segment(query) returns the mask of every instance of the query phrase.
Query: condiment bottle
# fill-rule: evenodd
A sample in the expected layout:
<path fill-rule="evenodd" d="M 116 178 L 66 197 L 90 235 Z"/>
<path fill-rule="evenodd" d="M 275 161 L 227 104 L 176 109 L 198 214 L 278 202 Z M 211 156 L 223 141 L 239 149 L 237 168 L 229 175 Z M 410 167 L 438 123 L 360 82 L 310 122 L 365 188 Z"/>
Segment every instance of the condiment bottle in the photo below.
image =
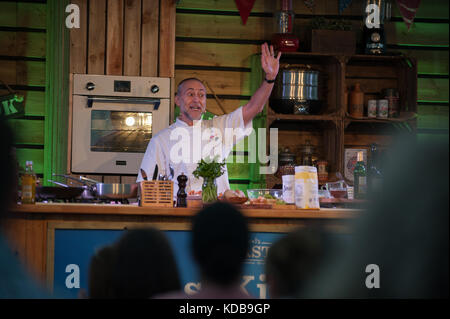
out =
<path fill-rule="evenodd" d="M 370 159 L 368 162 L 367 178 L 368 177 L 367 184 L 368 182 L 367 188 L 368 192 L 372 197 L 376 196 L 380 196 L 382 189 L 383 176 L 380 163 L 380 159 L 379 152 L 377 148 L 377 144 L 373 143 L 370 147 Z"/>
<path fill-rule="evenodd" d="M 295 200 L 295 194 L 294 190 L 295 182 L 295 170 L 293 174 L 287 174 L 282 176 L 282 188 L 283 192 L 282 195 L 283 199 L 286 204 L 294 204 Z"/>
<path fill-rule="evenodd" d="M 355 166 L 353 174 L 354 174 L 354 197 L 357 199 L 364 199 L 366 196 L 366 189 L 367 185 L 366 178 L 366 169 L 365 164 L 363 160 L 363 151 L 362 153 L 361 151 L 357 153 L 357 162 Z"/>
<path fill-rule="evenodd" d="M 318 174 L 318 179 L 319 185 L 321 185 L 325 184 L 328 180 L 328 169 L 327 171 L 328 166 L 328 162 L 325 160 L 320 160 L 316 162 Z"/>
<path fill-rule="evenodd" d="M 399 109 L 399 95 L 398 91 L 394 88 L 387 88 L 389 89 L 385 89 L 382 91 L 382 95 L 384 99 L 388 100 L 388 117 L 398 117 Z"/>
<path fill-rule="evenodd" d="M 33 162 L 31 161 L 26 161 L 26 167 L 25 172 L 22 176 L 22 203 L 25 204 L 35 204 L 36 188 L 36 175 L 33 170 Z"/>
<path fill-rule="evenodd" d="M 350 92 L 349 99 L 349 115 L 353 117 L 357 117 L 360 118 L 364 116 L 364 94 L 361 89 L 359 83 L 354 84 L 354 89 Z"/>

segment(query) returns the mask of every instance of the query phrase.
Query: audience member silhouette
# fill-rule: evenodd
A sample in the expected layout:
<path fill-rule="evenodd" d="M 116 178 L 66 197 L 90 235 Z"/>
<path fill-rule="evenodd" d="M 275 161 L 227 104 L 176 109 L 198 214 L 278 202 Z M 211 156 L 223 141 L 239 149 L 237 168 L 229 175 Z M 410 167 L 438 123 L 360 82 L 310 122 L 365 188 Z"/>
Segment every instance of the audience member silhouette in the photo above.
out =
<path fill-rule="evenodd" d="M 112 297 L 126 299 L 130 298 L 137 299 L 149 298 L 153 297 L 157 294 L 161 294 L 179 290 L 181 287 L 178 271 L 175 259 L 170 243 L 163 232 L 154 228 L 136 229 L 127 231 L 119 240 L 114 248 L 116 257 L 113 251 L 106 252 L 110 256 L 105 256 L 105 252 L 103 252 L 103 258 L 107 257 L 103 262 L 107 263 L 107 259 L 116 260 L 113 264 L 111 285 Z M 92 288 L 105 292 L 105 297 L 109 297 L 109 287 L 102 289 L 94 282 Z M 102 282 L 109 286 L 110 283 L 108 278 L 109 274 L 105 274 L 106 278 L 101 278 Z"/>
<path fill-rule="evenodd" d="M 90 261 L 89 271 L 88 298 L 95 299 L 107 299 L 115 297 L 113 289 L 113 274 L 114 266 L 117 262 L 117 249 L 116 245 L 109 245 L 103 247 L 97 251 Z"/>
<path fill-rule="evenodd" d="M 325 234 L 320 228 L 298 228 L 278 240 L 269 248 L 265 266 L 266 272 L 266 279 L 270 298 L 295 298 L 297 293 L 302 290 L 304 285 L 310 278 L 314 276 L 320 263 L 326 248 L 326 239 Z"/>
<path fill-rule="evenodd" d="M 429 143 L 419 145 L 403 139 L 391 149 L 392 156 L 384 173 L 383 191 L 378 200 L 372 202 L 367 211 L 362 214 L 353 231 L 354 235 L 349 245 L 334 258 L 330 258 L 325 264 L 319 276 L 300 297 L 315 298 L 448 298 L 449 216 L 448 209 L 449 179 L 449 162 L 448 139 L 442 143 Z"/>
<path fill-rule="evenodd" d="M 12 151 L 14 143 L 12 131 L 5 120 L 0 117 L 0 175 L 2 179 L 0 183 L 0 298 L 6 298 L 10 299 L 19 298 L 45 298 L 49 297 L 48 293 L 35 282 L 24 269 L 23 265 L 12 252 L 9 244 L 3 236 L 3 229 L 6 216 L 8 210 L 15 199 L 16 173 L 16 165 Z"/>
<path fill-rule="evenodd" d="M 210 298 L 215 299 L 228 298 L 232 299 L 245 298 L 251 298 L 240 287 L 240 283 L 243 267 L 243 263 L 248 251 L 249 239 L 249 232 L 247 222 L 243 215 L 234 207 L 226 203 L 222 203 L 218 202 L 207 207 L 194 216 L 192 223 L 192 251 L 193 257 L 199 268 L 201 276 L 201 291 L 192 297 L 197 298 Z"/>

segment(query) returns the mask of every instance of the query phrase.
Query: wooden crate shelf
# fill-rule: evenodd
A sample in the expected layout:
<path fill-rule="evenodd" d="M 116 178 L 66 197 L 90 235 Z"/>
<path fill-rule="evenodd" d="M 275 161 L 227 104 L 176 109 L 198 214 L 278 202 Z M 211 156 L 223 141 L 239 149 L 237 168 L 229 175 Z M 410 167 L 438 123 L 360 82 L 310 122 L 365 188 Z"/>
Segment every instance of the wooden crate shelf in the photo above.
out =
<path fill-rule="evenodd" d="M 322 97 L 325 104 L 321 113 L 316 115 L 277 114 L 268 106 L 266 118 L 266 127 L 277 127 L 279 131 L 279 149 L 286 147 L 294 148 L 304 143 L 305 139 L 310 139 L 321 152 L 321 159 L 327 160 L 332 172 L 344 172 L 344 150 L 349 144 L 369 148 L 369 144 L 375 142 L 386 147 L 392 140 L 392 132 L 400 129 L 414 133 L 417 125 L 417 64 L 414 59 L 399 55 L 382 56 L 362 55 L 337 55 L 318 53 L 292 52 L 283 54 L 279 65 L 289 64 L 293 66 L 309 64 L 324 73 L 325 81 L 327 88 L 326 95 Z M 365 93 L 365 108 L 369 99 L 380 99 L 379 94 L 382 89 L 389 88 L 396 88 L 399 92 L 399 118 L 354 118 L 348 115 L 346 102 L 344 98 L 346 88 L 357 82 L 360 83 Z M 266 175 L 267 187 L 271 187 L 275 184 L 281 184 L 281 179 L 271 175 Z M 393 126 L 391 131 L 380 133 L 387 124 Z M 360 130 L 365 125 L 366 129 Z"/>

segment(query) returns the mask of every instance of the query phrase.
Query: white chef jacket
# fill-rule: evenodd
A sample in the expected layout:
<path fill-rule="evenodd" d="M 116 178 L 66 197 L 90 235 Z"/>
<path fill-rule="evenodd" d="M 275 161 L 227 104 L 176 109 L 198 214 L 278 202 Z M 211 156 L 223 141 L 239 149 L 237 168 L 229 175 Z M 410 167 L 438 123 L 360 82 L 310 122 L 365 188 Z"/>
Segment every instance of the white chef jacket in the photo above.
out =
<path fill-rule="evenodd" d="M 186 187 L 186 194 L 191 190 L 198 191 L 202 189 L 203 178 L 196 179 L 192 174 L 197 167 L 201 158 L 212 157 L 217 154 L 221 162 L 227 158 L 234 145 L 252 132 L 252 121 L 244 125 L 242 106 L 231 113 L 216 117 L 210 120 L 204 120 L 194 121 L 194 125 L 190 126 L 179 119 L 167 128 L 159 132 L 152 137 L 148 145 L 141 164 L 141 168 L 145 171 L 149 180 L 152 179 L 156 163 L 158 166 L 158 174 L 170 176 L 170 171 L 169 164 L 173 168 L 174 172 L 174 199 L 178 191 L 178 184 L 177 177 L 182 173 L 188 177 L 188 181 Z M 225 165 L 223 174 L 216 179 L 218 193 L 223 193 L 230 188 L 228 178 L 227 168 Z M 136 180 L 139 182 L 143 180 L 140 169 Z M 235 129 L 232 137 L 230 129 Z"/>

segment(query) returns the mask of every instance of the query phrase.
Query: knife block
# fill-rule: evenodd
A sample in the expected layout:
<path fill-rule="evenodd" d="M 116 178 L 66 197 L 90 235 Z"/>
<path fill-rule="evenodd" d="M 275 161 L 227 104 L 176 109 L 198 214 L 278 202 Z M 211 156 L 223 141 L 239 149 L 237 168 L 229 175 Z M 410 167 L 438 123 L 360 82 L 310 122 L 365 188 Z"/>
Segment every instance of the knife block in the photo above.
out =
<path fill-rule="evenodd" d="M 145 207 L 173 207 L 173 181 L 163 181 L 154 180 L 150 181 L 140 181 L 140 206 Z"/>

